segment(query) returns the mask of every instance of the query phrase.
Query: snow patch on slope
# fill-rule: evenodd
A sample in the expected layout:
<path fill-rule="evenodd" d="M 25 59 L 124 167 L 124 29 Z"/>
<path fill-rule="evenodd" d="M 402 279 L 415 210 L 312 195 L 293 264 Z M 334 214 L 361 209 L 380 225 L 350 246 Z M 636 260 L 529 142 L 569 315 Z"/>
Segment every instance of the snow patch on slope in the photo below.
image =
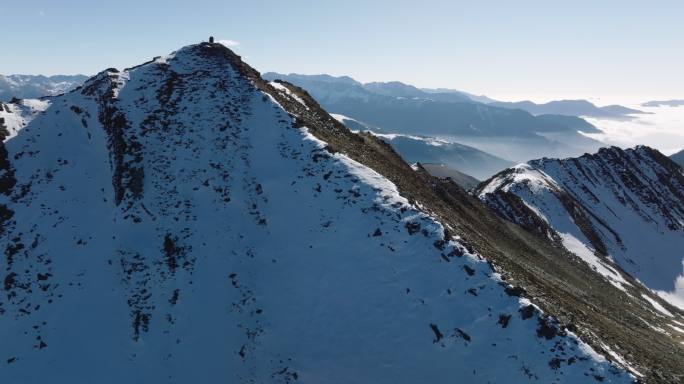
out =
<path fill-rule="evenodd" d="M 606 277 L 611 284 L 623 291 L 626 291 L 622 284 L 631 285 L 622 275 L 595 255 L 595 251 L 591 249 L 584 243 L 570 233 L 559 233 L 564 247 L 579 257 L 592 267 L 597 272 Z"/>
<path fill-rule="evenodd" d="M 666 316 L 670 317 L 674 317 L 674 315 L 666 309 L 659 303 L 645 294 L 640 295 L 646 300 L 660 313 Z"/>
<path fill-rule="evenodd" d="M 268 83 L 272 86 L 278 90 L 285 93 L 287 95 L 299 103 L 306 107 L 307 111 L 309 108 L 303 100 L 298 96 L 291 91 L 291 90 L 281 83 L 273 81 L 273 82 Z"/>

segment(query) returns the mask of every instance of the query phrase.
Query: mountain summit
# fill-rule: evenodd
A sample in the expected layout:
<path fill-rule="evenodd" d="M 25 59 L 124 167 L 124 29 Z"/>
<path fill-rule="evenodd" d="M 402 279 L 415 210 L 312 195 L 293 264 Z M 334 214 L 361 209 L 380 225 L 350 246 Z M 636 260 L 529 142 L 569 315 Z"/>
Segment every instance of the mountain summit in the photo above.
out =
<path fill-rule="evenodd" d="M 285 83 L 269 83 L 221 44 L 200 43 L 127 70 L 107 69 L 68 94 L 48 99 L 44 110 L 24 118 L 25 125 L 0 147 L 0 229 L 6 257 L 0 262 L 4 293 L 0 298 L 1 382 L 165 382 L 400 383 L 469 381 L 474 382 L 631 382 L 636 375 L 661 375 L 673 383 L 672 358 L 658 351 L 668 345 L 656 332 L 643 349 L 660 361 L 656 365 L 638 353 L 638 341 L 625 341 L 630 361 L 605 348 L 598 353 L 573 333 L 605 327 L 599 322 L 561 323 L 532 304 L 522 289 L 511 286 L 478 252 L 480 242 L 467 242 L 471 229 L 454 221 L 444 225 L 437 217 L 457 217 L 449 207 L 481 207 L 454 185 L 438 186 L 414 171 L 378 138 L 353 134 L 327 114 L 304 91 Z M 492 217 L 488 225 L 511 239 L 516 232 Z M 606 344 L 622 335 L 622 326 L 606 329 Z M 639 310 L 615 310 L 616 318 L 630 319 Z M 495 255 L 496 241 L 480 249 Z M 557 300 L 551 297 L 538 303 L 553 308 Z M 527 257 L 549 248 L 542 244 Z M 611 293 L 610 285 L 597 296 Z"/>

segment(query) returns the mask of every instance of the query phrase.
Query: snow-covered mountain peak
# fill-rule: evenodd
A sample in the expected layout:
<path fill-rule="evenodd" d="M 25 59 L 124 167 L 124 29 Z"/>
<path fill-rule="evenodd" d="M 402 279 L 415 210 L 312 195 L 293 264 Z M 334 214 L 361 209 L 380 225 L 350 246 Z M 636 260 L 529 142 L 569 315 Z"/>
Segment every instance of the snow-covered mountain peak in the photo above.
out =
<path fill-rule="evenodd" d="M 395 180 L 414 180 L 418 198 L 433 192 L 382 141 L 348 132 L 304 92 L 288 84 L 271 86 L 230 50 L 219 44 L 201 43 L 130 69 L 103 71 L 72 92 L 51 99 L 50 105 L 0 147 L 0 229 L 6 258 L 0 260 L 4 293 L 0 298 L 0 379 L 4 382 L 186 382 L 193 381 L 350 383 L 451 382 L 455 378 L 473 382 L 628 382 L 641 373 L 604 350 L 611 363 L 573 335 L 573 325 L 553 320 L 524 297 L 522 289 L 510 286 L 460 235 L 456 226 L 443 226 L 432 213 L 443 206 L 407 196 L 382 173 L 367 166 L 389 153 Z M 362 148 L 352 159 L 348 152 Z"/>

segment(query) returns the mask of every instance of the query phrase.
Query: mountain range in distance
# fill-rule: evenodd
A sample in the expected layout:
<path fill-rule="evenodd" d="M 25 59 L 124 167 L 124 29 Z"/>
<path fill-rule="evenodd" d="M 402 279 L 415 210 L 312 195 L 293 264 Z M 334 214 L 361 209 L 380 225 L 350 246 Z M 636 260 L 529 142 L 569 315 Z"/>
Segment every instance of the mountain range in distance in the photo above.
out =
<path fill-rule="evenodd" d="M 314 81 L 333 82 L 340 81 L 350 85 L 360 86 L 371 92 L 388 96 L 450 102 L 475 102 L 510 109 L 520 109 L 535 115 L 557 115 L 614 119 L 630 119 L 636 114 L 642 114 L 646 112 L 618 105 L 611 105 L 600 107 L 586 100 L 558 100 L 540 104 L 529 101 L 509 102 L 498 101 L 483 95 L 476 95 L 458 90 L 443 88 L 420 88 L 397 81 L 387 82 L 381 82 L 361 83 L 348 76 L 337 77 L 328 75 L 281 74 L 273 72 L 264 73 L 265 78 L 273 79 L 278 78 L 288 79 L 294 83 L 304 83 L 308 81 Z"/>
<path fill-rule="evenodd" d="M 13 98 L 26 99 L 36 99 L 45 96 L 52 96 L 66 92 L 81 85 L 88 77 L 84 75 L 57 75 L 53 76 L 33 75 L 8 75 L 6 76 L 0 75 L 0 101 L 8 101 Z"/>
<path fill-rule="evenodd" d="M 557 115 L 574 116 L 590 117 L 602 119 L 630 119 L 639 114 L 645 114 L 646 112 L 618 105 L 611 105 L 599 107 L 586 100 L 560 100 L 539 104 L 529 101 L 511 102 L 507 102 L 495 101 L 488 104 L 506 108 L 514 108 L 524 110 L 534 115 L 549 114 Z"/>
<path fill-rule="evenodd" d="M 663 107 L 661 106 L 675 107 L 684 106 L 684 99 L 673 99 L 671 100 L 664 100 L 658 101 L 658 100 L 646 102 L 642 104 L 642 106 L 647 107 Z"/>
<path fill-rule="evenodd" d="M 583 131 L 587 133 L 601 132 L 595 127 L 582 119 L 568 116 L 546 115 L 540 119 L 521 109 L 503 108 L 474 101 L 465 93 L 453 90 L 424 90 L 399 82 L 377 82 L 363 84 L 347 76 L 284 74 L 269 72 L 264 74 L 264 78 L 271 80 L 281 79 L 303 87 L 332 111 L 380 127 L 389 132 L 461 135 L 492 135 L 519 136 L 532 135 L 538 132 Z M 378 108 L 380 108 L 384 119 L 379 116 Z"/>
<path fill-rule="evenodd" d="M 428 92 L 400 82 L 363 84 L 347 76 L 312 75 L 265 73 L 264 78 L 271 80 L 282 79 L 305 89 L 329 111 L 379 129 L 384 133 L 439 137 L 473 147 L 511 161 L 518 162 L 544 156 L 568 157 L 598 150 L 603 144 L 580 133 L 597 133 L 602 132 L 585 120 L 575 116 L 555 115 L 533 115 L 524 110 L 504 108 L 472 101 L 467 95 L 456 91 Z"/>
<path fill-rule="evenodd" d="M 487 104 L 489 103 L 497 101 L 484 95 L 478 95 L 458 90 L 446 88 L 419 88 L 423 91 L 429 93 L 458 93 L 466 96 L 473 101 Z"/>

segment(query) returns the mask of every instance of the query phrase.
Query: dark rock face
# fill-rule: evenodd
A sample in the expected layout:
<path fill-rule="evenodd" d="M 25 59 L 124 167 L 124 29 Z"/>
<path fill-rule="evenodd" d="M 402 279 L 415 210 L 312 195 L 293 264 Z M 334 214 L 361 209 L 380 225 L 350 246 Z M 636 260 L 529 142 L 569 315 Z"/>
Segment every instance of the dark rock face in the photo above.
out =
<path fill-rule="evenodd" d="M 537 104 L 529 101 L 515 102 L 494 102 L 490 104 L 505 108 L 521 109 L 536 115 L 552 114 L 571 117 L 578 116 L 583 116 L 612 119 L 630 119 L 632 114 L 643 114 L 645 112 L 618 105 L 612 105 L 599 107 L 585 100 L 561 100 L 557 101 L 553 101 L 543 104 Z"/>
<path fill-rule="evenodd" d="M 101 73 L 86 83 L 81 91 L 82 94 L 96 98 L 99 106 L 98 117 L 100 122 L 105 128 L 108 138 L 108 143 L 113 169 L 113 176 L 112 183 L 114 187 L 116 204 L 120 204 L 128 191 L 130 198 L 139 198 L 142 194 L 144 170 L 135 165 L 141 162 L 141 147 L 131 129 L 124 112 L 117 108 L 115 94 L 118 85 L 115 81 L 119 70 L 110 69 Z"/>

